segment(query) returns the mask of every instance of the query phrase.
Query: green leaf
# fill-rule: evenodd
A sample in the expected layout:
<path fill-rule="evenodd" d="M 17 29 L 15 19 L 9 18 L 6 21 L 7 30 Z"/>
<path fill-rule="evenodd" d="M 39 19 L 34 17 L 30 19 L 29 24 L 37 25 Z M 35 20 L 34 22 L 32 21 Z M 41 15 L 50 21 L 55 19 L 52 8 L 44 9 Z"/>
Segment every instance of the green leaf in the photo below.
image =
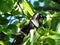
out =
<path fill-rule="evenodd" d="M 27 2 L 27 1 L 23 2 L 22 3 L 23 7 L 28 13 L 29 11 L 29 13 L 32 17 L 34 13 L 32 9 L 28 3 Z"/>
<path fill-rule="evenodd" d="M 0 40 L 0 45 L 4 45 L 4 42 Z"/>
<path fill-rule="evenodd" d="M 15 33 L 17 32 L 17 26 L 13 24 L 10 24 L 5 30 L 4 28 L 4 32 L 8 35 L 12 35 L 10 34 Z"/>
<path fill-rule="evenodd" d="M 29 35 L 25 37 L 24 38 L 23 42 L 26 42 L 28 40 L 30 36 Z"/>
<path fill-rule="evenodd" d="M 60 39 L 56 40 L 55 39 L 56 45 L 60 45 Z"/>
<path fill-rule="evenodd" d="M 0 26 L 0 33 L 2 30 L 2 26 Z"/>
<path fill-rule="evenodd" d="M 39 6 L 39 2 L 37 1 L 35 1 L 34 4 L 35 7 Z"/>
<path fill-rule="evenodd" d="M 50 38 L 46 38 L 48 39 L 45 39 L 45 41 L 44 45 L 47 45 L 45 44 L 50 45 L 55 45 L 55 40 Z"/>
<path fill-rule="evenodd" d="M 5 25 L 9 22 L 8 21 L 6 18 L 0 17 L 0 23 L 1 25 Z"/>
<path fill-rule="evenodd" d="M 48 32 L 52 35 L 59 34 L 55 31 L 51 30 Z"/>
<path fill-rule="evenodd" d="M 43 2 L 45 0 L 40 0 L 38 1 Z"/>
<path fill-rule="evenodd" d="M 46 24 L 48 25 L 48 28 L 51 28 L 51 20 L 48 20 Z"/>
<path fill-rule="evenodd" d="M 51 0 L 44 0 L 46 8 L 47 7 L 48 7 L 51 2 Z"/>
<path fill-rule="evenodd" d="M 49 36 L 51 38 L 57 40 L 55 39 L 60 39 L 60 34 L 58 34 Z"/>
<path fill-rule="evenodd" d="M 30 45 L 30 41 L 29 38 L 30 40 L 30 35 L 29 35 L 25 37 L 23 41 L 23 45 Z"/>
<path fill-rule="evenodd" d="M 10 24 L 7 28 L 7 29 L 16 31 L 17 30 L 17 26 L 14 24 Z"/>
<path fill-rule="evenodd" d="M 35 43 L 37 42 L 40 36 L 40 34 L 36 31 L 34 36 L 33 39 Z"/>
<path fill-rule="evenodd" d="M 54 17 L 51 22 L 51 30 L 52 28 L 55 32 L 56 30 L 57 25 L 58 23 L 58 19 L 57 21 Z"/>
<path fill-rule="evenodd" d="M 2 32 L 0 32 L 0 40 L 5 40 L 3 39 L 7 36 Z"/>
<path fill-rule="evenodd" d="M 11 13 L 13 15 L 17 15 L 21 13 L 17 10 L 15 10 L 13 9 Z"/>
<path fill-rule="evenodd" d="M 13 8 L 13 2 L 14 4 L 13 0 L 0 0 L 0 10 L 3 12 L 10 12 Z"/>

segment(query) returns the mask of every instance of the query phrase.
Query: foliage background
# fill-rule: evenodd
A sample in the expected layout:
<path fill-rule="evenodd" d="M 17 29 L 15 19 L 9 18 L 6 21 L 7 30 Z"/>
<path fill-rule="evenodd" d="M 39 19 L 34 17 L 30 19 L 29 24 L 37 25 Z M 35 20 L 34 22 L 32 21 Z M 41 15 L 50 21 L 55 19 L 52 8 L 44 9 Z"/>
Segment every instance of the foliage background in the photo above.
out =
<path fill-rule="evenodd" d="M 37 28 L 32 37 L 32 41 L 30 43 L 30 38 L 31 40 L 30 36 L 32 35 L 29 34 L 25 37 L 22 43 L 22 45 L 25 45 L 23 44 L 28 45 L 60 45 L 60 4 L 59 0 L 56 1 L 56 0 L 55 1 L 51 0 L 40 0 L 36 1 L 32 4 L 31 5 L 31 0 L 0 0 L 0 44 L 3 45 L 11 45 L 11 43 L 13 39 L 10 39 L 15 37 L 13 36 L 12 38 L 12 33 L 16 33 L 19 28 L 22 28 L 25 23 L 29 20 L 30 20 L 30 19 L 33 15 L 35 13 L 40 13 L 45 16 L 47 17 L 43 19 L 43 18 L 39 20 L 41 24 L 38 29 Z M 42 2 L 44 4 L 45 5 L 41 6 Z"/>

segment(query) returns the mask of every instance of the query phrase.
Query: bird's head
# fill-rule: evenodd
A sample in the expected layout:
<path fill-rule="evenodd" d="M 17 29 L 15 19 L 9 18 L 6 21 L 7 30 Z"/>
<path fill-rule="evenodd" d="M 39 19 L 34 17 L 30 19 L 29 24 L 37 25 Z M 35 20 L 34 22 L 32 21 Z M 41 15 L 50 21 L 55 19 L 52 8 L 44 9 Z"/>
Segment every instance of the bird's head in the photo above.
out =
<path fill-rule="evenodd" d="M 41 18 L 46 18 L 46 16 L 41 15 L 43 14 L 38 13 L 34 14 L 34 15 L 32 19 L 36 19 L 39 20 Z"/>

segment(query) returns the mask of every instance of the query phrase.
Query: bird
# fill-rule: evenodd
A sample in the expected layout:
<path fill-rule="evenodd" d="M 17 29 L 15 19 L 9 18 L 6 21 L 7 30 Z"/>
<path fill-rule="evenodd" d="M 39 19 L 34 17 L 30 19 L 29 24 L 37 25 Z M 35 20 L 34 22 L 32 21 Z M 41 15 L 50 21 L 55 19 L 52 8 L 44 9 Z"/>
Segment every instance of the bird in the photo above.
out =
<path fill-rule="evenodd" d="M 14 35 L 17 37 L 15 39 L 17 40 L 11 45 L 20 45 L 20 41 L 21 43 L 22 41 L 25 36 L 24 34 L 28 35 L 31 29 L 38 28 L 40 24 L 39 23 L 39 19 L 41 18 L 45 18 L 42 14 L 38 13 L 35 13 L 31 19 L 29 21 L 25 23 L 23 27 L 22 27 L 20 32 L 19 33 L 21 34 L 17 35 Z"/>

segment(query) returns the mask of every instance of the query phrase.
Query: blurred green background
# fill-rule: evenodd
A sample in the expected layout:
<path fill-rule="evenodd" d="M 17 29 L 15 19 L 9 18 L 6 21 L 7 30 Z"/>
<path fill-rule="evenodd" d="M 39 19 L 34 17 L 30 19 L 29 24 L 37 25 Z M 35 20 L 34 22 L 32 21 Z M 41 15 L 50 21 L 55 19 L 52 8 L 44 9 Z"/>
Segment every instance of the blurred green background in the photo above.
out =
<path fill-rule="evenodd" d="M 45 16 L 47 17 L 43 19 L 42 17 L 39 21 L 41 23 L 39 27 L 38 26 L 38 30 L 37 28 L 35 32 L 33 32 L 32 41 L 29 40 L 31 40 L 31 36 L 30 33 L 25 37 L 21 45 L 60 45 L 60 0 L 0 0 L 0 45 L 11 45 L 11 44 L 15 38 L 17 36 L 12 36 L 13 32 L 14 33 L 20 32 L 19 31 L 23 26 L 26 22 L 30 20 L 34 14 L 35 13 L 40 13 Z"/>

